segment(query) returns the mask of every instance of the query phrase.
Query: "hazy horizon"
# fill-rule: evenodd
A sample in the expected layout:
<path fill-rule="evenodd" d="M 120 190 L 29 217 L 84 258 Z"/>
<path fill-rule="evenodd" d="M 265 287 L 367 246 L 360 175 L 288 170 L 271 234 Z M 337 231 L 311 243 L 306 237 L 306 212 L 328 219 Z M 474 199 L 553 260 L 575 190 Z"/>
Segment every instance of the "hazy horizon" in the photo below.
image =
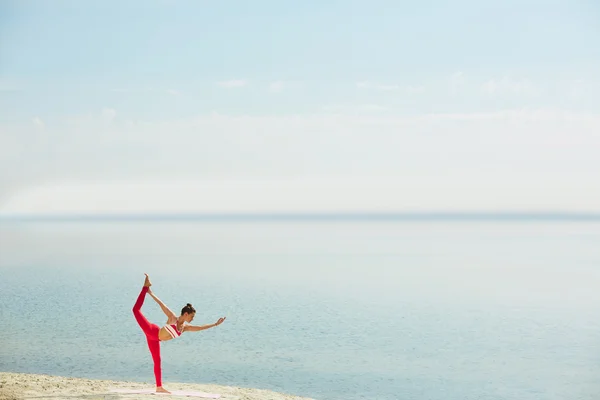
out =
<path fill-rule="evenodd" d="M 329 222 L 422 222 L 512 222 L 600 222 L 600 213 L 572 212 L 504 212 L 500 211 L 482 212 L 448 212 L 433 211 L 429 212 L 356 212 L 338 213 L 334 212 L 310 213 L 298 212 L 270 213 L 122 213 L 70 214 L 66 213 L 58 214 L 0 214 L 0 222 L 134 222 L 138 221 L 165 222 L 252 222 L 286 221 Z"/>

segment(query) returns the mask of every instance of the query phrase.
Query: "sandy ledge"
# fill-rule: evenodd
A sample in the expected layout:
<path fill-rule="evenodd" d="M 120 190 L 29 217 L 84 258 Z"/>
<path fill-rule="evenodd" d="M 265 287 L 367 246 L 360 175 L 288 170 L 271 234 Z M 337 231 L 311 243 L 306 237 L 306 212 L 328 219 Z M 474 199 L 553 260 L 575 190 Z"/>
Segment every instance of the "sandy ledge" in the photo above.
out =
<path fill-rule="evenodd" d="M 0 400 L 43 399 L 94 400 L 104 399 L 108 400 L 125 399 L 147 399 L 156 400 L 172 398 L 177 399 L 203 399 L 196 397 L 173 396 L 145 394 L 131 394 L 111 393 L 110 389 L 154 389 L 153 385 L 137 382 L 102 380 L 74 378 L 48 375 L 0 372 Z M 164 386 L 169 390 L 176 390 L 195 391 L 220 394 L 219 400 L 315 400 L 311 399 L 264 390 L 206 384 L 196 384 L 165 382 Z"/>

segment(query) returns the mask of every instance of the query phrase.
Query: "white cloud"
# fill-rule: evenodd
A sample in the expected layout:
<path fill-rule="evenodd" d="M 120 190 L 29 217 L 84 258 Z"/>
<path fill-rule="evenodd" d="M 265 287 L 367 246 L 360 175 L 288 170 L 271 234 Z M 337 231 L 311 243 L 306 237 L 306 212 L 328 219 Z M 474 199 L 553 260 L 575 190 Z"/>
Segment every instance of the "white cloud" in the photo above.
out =
<path fill-rule="evenodd" d="M 283 81 L 274 81 L 269 84 L 269 91 L 272 93 L 280 93 L 282 90 L 283 92 L 284 86 L 285 86 Z"/>
<path fill-rule="evenodd" d="M 580 79 L 577 80 L 574 80 L 570 85 L 569 90 L 568 88 L 568 93 L 571 98 L 579 98 L 586 93 L 586 84 L 584 80 Z"/>
<path fill-rule="evenodd" d="M 481 90 L 485 93 L 489 95 L 513 94 L 520 95 L 531 95 L 536 93 L 535 87 L 530 81 L 525 79 L 515 80 L 505 76 L 500 79 L 490 79 L 481 85 Z"/>
<path fill-rule="evenodd" d="M 116 116 L 116 112 L 114 109 L 110 108 L 106 108 L 102 110 L 102 117 L 105 122 L 109 123 L 113 122 L 113 121 Z"/>
<path fill-rule="evenodd" d="M 355 83 L 358 89 L 371 90 L 383 92 L 403 92 L 407 94 L 416 94 L 424 92 L 424 86 L 420 85 L 421 86 L 408 85 L 410 86 L 403 87 L 397 84 L 385 84 L 375 83 L 368 81 L 363 81 Z"/>
<path fill-rule="evenodd" d="M 422 85 L 418 86 L 409 86 L 405 89 L 408 94 L 419 94 L 424 92 L 425 91 L 425 87 Z"/>
<path fill-rule="evenodd" d="M 361 104 L 357 105 L 337 104 L 333 104 L 322 107 L 322 111 L 330 113 L 355 114 L 361 114 L 377 112 L 385 111 L 389 109 L 388 107 L 382 105 L 376 104 Z"/>
<path fill-rule="evenodd" d="M 287 81 L 279 80 L 277 81 L 273 81 L 269 83 L 268 87 L 268 91 L 272 93 L 280 93 L 284 91 L 287 91 L 291 89 L 297 89 L 302 87 L 304 83 L 297 81 Z"/>
<path fill-rule="evenodd" d="M 93 212 L 237 212 L 249 211 L 258 212 L 322 211 L 353 211 L 368 210 L 372 208 L 373 196 L 388 199 L 386 209 L 402 194 L 401 188 L 388 181 L 362 180 L 292 178 L 284 180 L 267 180 L 263 179 L 186 181 L 120 182 L 62 184 L 39 186 L 20 192 L 4 204 L 0 212 L 9 213 L 46 212 L 53 213 L 76 212 L 84 213 Z"/>
<path fill-rule="evenodd" d="M 44 123 L 39 117 L 34 117 L 32 121 L 35 127 L 42 130 L 45 128 L 45 124 Z"/>
<path fill-rule="evenodd" d="M 356 82 L 356 87 L 360 89 L 369 89 L 381 91 L 395 91 L 400 90 L 400 86 L 396 84 L 384 84 L 374 83 L 367 81 Z"/>
<path fill-rule="evenodd" d="M 152 93 L 165 94 L 175 96 L 181 95 L 181 91 L 174 89 L 153 88 L 151 87 L 139 87 L 137 88 L 114 88 L 110 89 L 111 92 L 118 93 L 126 94 L 141 93 Z"/>
<path fill-rule="evenodd" d="M 19 91 L 23 89 L 23 85 L 14 79 L 4 78 L 0 78 L 0 92 L 14 92 Z"/>
<path fill-rule="evenodd" d="M 389 109 L 388 107 L 376 104 L 365 104 L 357 107 L 358 111 L 373 112 L 384 111 Z"/>
<path fill-rule="evenodd" d="M 217 85 L 224 88 L 234 88 L 243 87 L 247 85 L 247 81 L 245 80 L 237 79 L 239 80 L 234 80 L 222 81 L 218 82 Z"/>
<path fill-rule="evenodd" d="M 463 86 L 465 84 L 466 80 L 464 73 L 460 71 L 458 71 L 453 74 L 450 78 L 449 84 L 451 93 L 456 94 Z"/>
<path fill-rule="evenodd" d="M 39 213 L 171 213 L 284 212 L 390 212 L 423 211 L 528 211 L 599 211 L 597 203 L 600 198 L 599 186 L 586 187 L 580 182 L 565 182 L 565 175 L 549 180 L 530 175 L 515 181 L 494 171 L 485 171 L 485 175 L 472 170 L 460 173 L 445 173 L 436 179 L 422 174 L 406 174 L 391 176 L 300 176 L 283 179 L 225 179 L 186 180 L 182 179 L 84 182 L 68 181 L 35 186 L 13 193 L 0 207 L 0 215 Z M 557 180 L 561 183 L 561 191 L 556 191 L 553 186 Z"/>
<path fill-rule="evenodd" d="M 106 124 L 101 112 L 75 120 L 77 124 L 53 122 L 46 127 L 43 141 L 37 142 L 31 120 L 21 126 L 0 126 L 0 130 L 9 134 L 0 135 L 0 182 L 17 182 L 21 185 L 60 187 L 62 183 L 93 190 L 98 196 L 83 197 L 79 188 L 70 202 L 62 203 L 64 195 L 55 194 L 34 195 L 28 200 L 16 191 L 4 192 L 4 210 L 35 209 L 42 207 L 133 207 L 137 209 L 169 207 L 181 211 L 195 204 L 203 210 L 279 209 L 333 207 L 338 211 L 370 207 L 377 210 L 552 209 L 598 210 L 600 202 L 600 181 L 596 178 L 600 165 L 597 150 L 600 146 L 600 115 L 554 110 L 512 110 L 483 113 L 455 113 L 402 116 L 357 111 L 356 107 L 319 115 L 239 116 L 215 114 L 165 121 L 133 121 L 124 116 Z M 136 188 L 165 184 L 164 191 L 146 202 L 135 196 Z M 103 195 L 94 183 L 122 181 L 133 189 L 114 189 Z M 187 201 L 182 189 L 169 188 L 169 183 L 182 181 L 180 188 L 190 183 L 190 198 L 204 201 Z M 219 186 L 219 182 L 237 182 L 238 189 Z M 214 194 L 205 188 L 218 186 Z"/>

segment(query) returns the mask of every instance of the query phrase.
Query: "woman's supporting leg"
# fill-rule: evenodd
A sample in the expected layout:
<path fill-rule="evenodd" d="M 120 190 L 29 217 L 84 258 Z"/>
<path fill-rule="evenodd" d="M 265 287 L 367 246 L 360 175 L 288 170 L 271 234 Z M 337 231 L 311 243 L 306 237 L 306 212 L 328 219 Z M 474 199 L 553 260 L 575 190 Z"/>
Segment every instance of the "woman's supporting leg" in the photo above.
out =
<path fill-rule="evenodd" d="M 150 350 L 154 364 L 154 373 L 157 387 L 162 387 L 161 359 L 160 352 L 160 343 L 159 341 L 148 338 L 148 346 Z"/>
<path fill-rule="evenodd" d="M 146 274 L 146 282 L 141 291 L 132 310 L 135 317 L 139 325 L 145 334 L 147 339 L 148 345 L 153 361 L 157 392 L 170 393 L 162 387 L 161 359 L 160 354 L 159 328 L 158 325 L 150 323 L 146 317 L 140 312 L 146 295 L 149 289 L 149 280 Z"/>

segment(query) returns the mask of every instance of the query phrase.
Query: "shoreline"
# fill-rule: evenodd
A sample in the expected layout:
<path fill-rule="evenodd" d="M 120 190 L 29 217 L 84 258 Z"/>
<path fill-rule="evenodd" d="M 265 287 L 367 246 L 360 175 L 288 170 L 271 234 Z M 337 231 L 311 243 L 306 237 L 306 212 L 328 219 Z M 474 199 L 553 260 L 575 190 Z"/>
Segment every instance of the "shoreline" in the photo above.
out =
<path fill-rule="evenodd" d="M 160 397 L 154 394 L 128 394 L 112 392 L 113 389 L 155 390 L 155 386 L 151 384 L 132 381 L 119 381 L 99 379 L 77 378 L 44 374 L 39 374 L 4 372 L 0 372 L 0 400 L 18 400 L 30 398 L 42 399 L 46 398 L 51 399 L 94 400 L 104 399 L 108 400 L 127 399 L 150 399 L 155 400 Z M 172 382 L 165 382 L 164 387 L 171 391 L 190 391 L 219 394 L 219 400 L 315 400 L 310 398 L 276 392 L 268 390 L 208 384 L 195 384 Z M 162 397 L 181 399 L 202 399 L 198 397 L 187 397 L 173 394 L 169 396 L 165 395 L 158 395 Z"/>

